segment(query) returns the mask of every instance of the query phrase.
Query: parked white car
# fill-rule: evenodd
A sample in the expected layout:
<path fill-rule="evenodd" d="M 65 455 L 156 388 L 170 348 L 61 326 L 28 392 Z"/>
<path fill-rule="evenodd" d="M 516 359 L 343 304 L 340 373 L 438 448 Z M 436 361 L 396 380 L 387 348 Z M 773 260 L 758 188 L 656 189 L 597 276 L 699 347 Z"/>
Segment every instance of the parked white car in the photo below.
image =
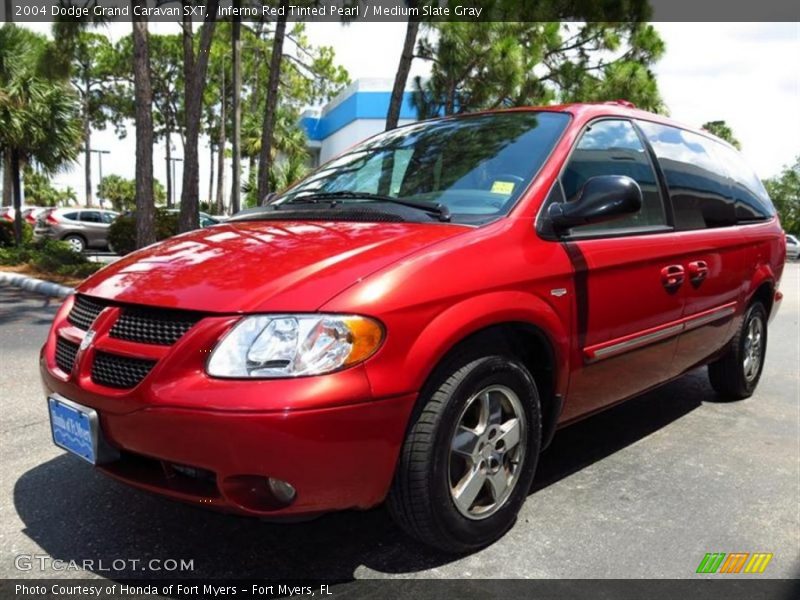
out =
<path fill-rule="evenodd" d="M 798 240 L 798 238 L 793 235 L 788 234 L 785 236 L 786 240 L 786 256 L 787 260 L 797 260 L 800 255 L 800 243 Z"/>

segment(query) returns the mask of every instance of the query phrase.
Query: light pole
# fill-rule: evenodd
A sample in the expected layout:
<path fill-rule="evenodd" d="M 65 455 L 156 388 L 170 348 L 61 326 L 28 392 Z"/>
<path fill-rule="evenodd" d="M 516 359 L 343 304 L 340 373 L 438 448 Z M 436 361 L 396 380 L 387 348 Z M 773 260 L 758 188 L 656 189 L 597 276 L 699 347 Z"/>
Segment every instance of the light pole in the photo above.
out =
<path fill-rule="evenodd" d="M 226 84 L 225 69 L 226 63 L 229 59 L 229 55 L 223 55 L 220 64 L 220 76 L 221 80 L 220 91 L 220 115 L 218 145 L 218 157 L 216 201 L 216 212 L 220 214 L 224 214 L 225 170 L 226 123 Z M 211 189 L 209 195 L 211 197 Z"/>
<path fill-rule="evenodd" d="M 175 204 L 174 200 L 176 184 L 175 173 L 175 163 L 184 161 L 182 158 L 176 158 L 170 157 L 171 168 L 172 188 L 170 191 L 173 197 L 169 198 L 169 202 L 174 208 Z"/>
<path fill-rule="evenodd" d="M 232 125 L 233 129 L 232 136 L 232 152 L 233 156 L 232 167 L 232 179 L 230 205 L 230 213 L 235 214 L 240 210 L 241 166 L 241 89 L 242 85 L 241 52 L 242 48 L 241 31 L 241 17 L 235 17 L 232 24 L 232 95 Z M 242 0 L 233 0 L 233 6 L 239 8 Z"/>
<path fill-rule="evenodd" d="M 102 165 L 102 154 L 110 154 L 110 151 L 105 150 L 91 149 L 90 152 L 98 155 L 99 180 L 98 189 L 98 198 L 101 210 L 103 207 L 103 198 L 100 192 L 100 183 L 102 183 L 103 176 Z"/>

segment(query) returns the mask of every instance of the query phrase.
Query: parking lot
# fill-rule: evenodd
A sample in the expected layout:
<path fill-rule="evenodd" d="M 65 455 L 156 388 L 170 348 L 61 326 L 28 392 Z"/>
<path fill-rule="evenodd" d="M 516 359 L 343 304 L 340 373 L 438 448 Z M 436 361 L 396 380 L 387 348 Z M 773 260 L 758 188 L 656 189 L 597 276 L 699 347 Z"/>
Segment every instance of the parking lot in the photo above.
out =
<path fill-rule="evenodd" d="M 781 288 L 786 296 L 782 308 L 771 325 L 766 366 L 757 395 L 743 402 L 718 403 L 701 369 L 655 391 L 559 432 L 542 458 L 533 489 L 515 527 L 502 540 L 480 552 L 457 558 L 419 547 L 394 526 L 383 508 L 332 515 L 302 524 L 276 524 L 208 512 L 129 489 L 98 474 L 80 460 L 67 455 L 51 444 L 45 403 L 37 373 L 37 356 L 56 306 L 14 288 L 0 287 L 0 557 L 0 577 L 94 577 L 297 578 L 342 579 L 387 577 L 480 578 L 691 578 L 706 552 L 769 552 L 775 555 L 762 577 L 798 577 L 800 570 L 800 265 L 788 264 Z M 59 560 L 94 561 L 87 570 L 17 570 L 19 555 L 46 555 Z M 141 569 L 151 559 L 193 560 L 192 572 L 174 573 Z M 120 571 L 103 570 L 119 558 L 127 563 Z"/>

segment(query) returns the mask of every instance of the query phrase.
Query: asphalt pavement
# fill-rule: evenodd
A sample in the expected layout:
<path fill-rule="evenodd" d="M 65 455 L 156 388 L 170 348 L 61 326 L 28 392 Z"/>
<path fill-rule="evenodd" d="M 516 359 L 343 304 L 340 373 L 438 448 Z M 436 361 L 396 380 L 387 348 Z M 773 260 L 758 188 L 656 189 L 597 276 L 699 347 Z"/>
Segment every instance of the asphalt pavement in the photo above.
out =
<path fill-rule="evenodd" d="M 775 554 L 762 577 L 799 577 L 800 564 L 800 265 L 788 264 L 781 288 L 786 298 L 770 328 L 767 361 L 758 392 L 747 401 L 718 403 L 702 368 L 663 387 L 559 432 L 541 460 L 534 486 L 514 528 L 495 544 L 472 555 L 453 557 L 424 548 L 403 535 L 383 509 L 335 514 L 302 524 L 276 524 L 210 512 L 132 490 L 93 471 L 90 466 L 53 446 L 36 362 L 57 304 L 12 288 L 0 288 L 0 578 L 69 577 L 205 577 L 354 579 L 386 577 L 427 578 L 692 578 L 706 552 L 767 552 Z M 143 568 L 151 560 L 192 560 L 192 571 L 171 573 Z M 53 571 L 50 558 L 82 564 L 82 568 Z"/>

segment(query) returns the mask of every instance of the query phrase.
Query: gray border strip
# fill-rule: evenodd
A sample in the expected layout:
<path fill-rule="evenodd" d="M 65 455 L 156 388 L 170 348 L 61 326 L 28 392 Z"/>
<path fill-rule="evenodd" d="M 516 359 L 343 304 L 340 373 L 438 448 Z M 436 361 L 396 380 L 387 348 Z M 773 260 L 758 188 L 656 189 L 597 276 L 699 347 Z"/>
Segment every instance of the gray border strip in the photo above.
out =
<path fill-rule="evenodd" d="M 582 20 L 583 12 L 576 0 L 559 3 L 540 3 L 523 0 L 440 0 L 420 3 L 415 14 L 404 0 L 317 0 L 313 15 L 299 10 L 300 6 L 307 8 L 308 3 L 289 1 L 283 12 L 289 22 L 404 22 L 413 17 L 422 22 L 526 22 Z M 647 0 L 640 5 L 626 6 L 622 3 L 596 3 L 594 21 L 659 22 L 794 22 L 800 19 L 796 0 L 761 0 L 757 2 L 733 0 L 724 3 L 712 0 Z M 148 21 L 180 23 L 183 17 L 181 3 L 158 0 L 144 0 L 145 13 L 137 6 L 135 11 L 128 0 L 11 0 L 9 4 L 0 1 L 0 22 L 8 20 L 5 7 L 10 6 L 13 22 L 54 22 L 65 6 L 73 5 L 73 12 L 63 15 L 68 20 L 72 17 L 85 22 L 100 18 L 107 22 L 131 22 L 134 16 L 146 14 Z M 240 15 L 243 21 L 276 20 L 279 12 L 277 0 L 253 0 L 243 4 L 245 9 Z M 199 25 L 207 16 L 205 7 L 210 0 L 200 0 L 186 10 L 186 16 Z M 220 0 L 216 15 L 218 20 L 231 20 L 232 0 Z M 338 10 L 348 6 L 353 8 L 345 14 Z M 431 6 L 447 10 L 432 12 Z"/>
<path fill-rule="evenodd" d="M 21 274 L 4 272 L 0 271 L 0 285 L 17 287 L 35 293 L 50 297 L 64 298 L 75 292 L 73 288 L 47 281 L 37 279 Z"/>

